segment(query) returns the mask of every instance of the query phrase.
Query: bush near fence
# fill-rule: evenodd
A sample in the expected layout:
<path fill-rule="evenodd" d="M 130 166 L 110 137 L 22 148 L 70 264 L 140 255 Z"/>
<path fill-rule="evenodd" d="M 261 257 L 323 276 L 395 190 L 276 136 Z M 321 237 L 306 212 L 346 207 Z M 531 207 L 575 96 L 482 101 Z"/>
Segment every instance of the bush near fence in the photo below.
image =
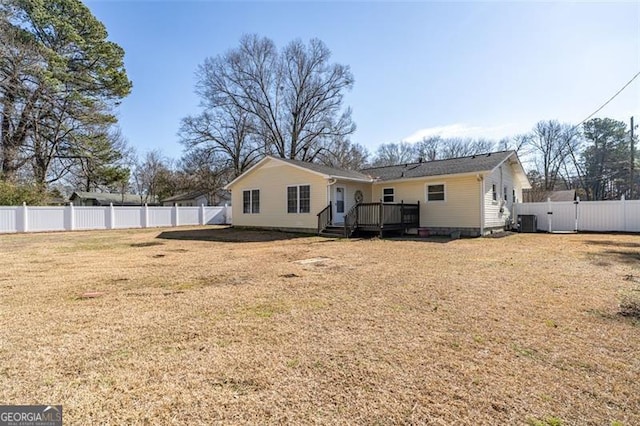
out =
<path fill-rule="evenodd" d="M 193 225 L 231 224 L 231 207 L 227 206 L 215 207 L 204 206 L 196 207 L 161 207 L 135 206 L 77 207 L 72 205 L 59 207 L 49 206 L 0 206 L 0 233 L 90 230 L 160 227 L 169 227 Z"/>

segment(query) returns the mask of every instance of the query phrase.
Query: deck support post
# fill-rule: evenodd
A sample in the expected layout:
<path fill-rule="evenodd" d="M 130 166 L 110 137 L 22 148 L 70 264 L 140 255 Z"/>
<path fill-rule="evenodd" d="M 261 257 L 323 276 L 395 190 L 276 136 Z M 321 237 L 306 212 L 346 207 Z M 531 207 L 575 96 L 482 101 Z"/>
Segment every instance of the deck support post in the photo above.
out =
<path fill-rule="evenodd" d="M 406 231 L 405 223 L 404 218 L 404 202 L 405 201 L 401 200 L 400 209 L 400 218 L 402 230 L 402 236 L 404 236 Z"/>
<path fill-rule="evenodd" d="M 380 202 L 378 223 L 380 238 L 383 238 L 383 233 L 384 213 L 384 204 L 382 199 L 381 198 Z"/>

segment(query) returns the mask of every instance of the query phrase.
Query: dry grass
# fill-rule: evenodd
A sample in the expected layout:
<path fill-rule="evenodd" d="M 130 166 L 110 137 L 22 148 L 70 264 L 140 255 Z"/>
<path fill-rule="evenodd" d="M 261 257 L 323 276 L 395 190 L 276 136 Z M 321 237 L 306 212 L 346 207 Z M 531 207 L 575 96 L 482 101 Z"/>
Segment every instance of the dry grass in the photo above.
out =
<path fill-rule="evenodd" d="M 191 229 L 0 235 L 0 402 L 63 404 L 66 424 L 350 423 L 640 425 L 640 329 L 637 317 L 620 315 L 620 294 L 640 282 L 640 241 L 636 235 L 515 235 L 499 239 L 465 239 L 448 242 L 399 240 L 329 240 L 316 237 L 289 238 L 286 234 L 196 228 Z M 82 298 L 85 292 L 98 292 L 98 297 Z"/>

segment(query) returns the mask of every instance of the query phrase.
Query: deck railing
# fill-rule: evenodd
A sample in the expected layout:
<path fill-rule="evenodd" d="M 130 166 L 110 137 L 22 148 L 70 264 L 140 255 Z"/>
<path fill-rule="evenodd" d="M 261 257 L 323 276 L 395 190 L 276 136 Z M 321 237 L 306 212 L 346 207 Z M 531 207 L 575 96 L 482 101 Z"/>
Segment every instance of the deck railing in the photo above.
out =
<path fill-rule="evenodd" d="M 321 211 L 317 214 L 318 222 L 318 227 L 317 229 L 319 234 L 325 229 L 332 223 L 332 205 L 330 201 L 328 205 Z"/>
<path fill-rule="evenodd" d="M 345 236 L 349 236 L 359 229 L 369 231 L 375 231 L 380 232 L 381 236 L 384 230 L 406 230 L 406 229 L 419 226 L 419 203 L 414 204 L 396 203 L 387 203 L 377 202 L 375 203 L 359 203 L 353 206 L 345 216 L 344 229 L 345 227 Z"/>

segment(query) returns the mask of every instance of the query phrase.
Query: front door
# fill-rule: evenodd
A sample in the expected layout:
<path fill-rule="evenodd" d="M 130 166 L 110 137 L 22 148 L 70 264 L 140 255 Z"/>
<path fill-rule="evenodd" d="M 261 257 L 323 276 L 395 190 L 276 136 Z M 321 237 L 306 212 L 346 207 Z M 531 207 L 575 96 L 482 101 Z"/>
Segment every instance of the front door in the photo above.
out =
<path fill-rule="evenodd" d="M 339 186 L 335 186 L 334 193 L 334 207 L 333 222 L 336 223 L 340 223 L 340 224 L 344 223 L 345 205 L 345 191 L 346 193 L 345 187 Z"/>

